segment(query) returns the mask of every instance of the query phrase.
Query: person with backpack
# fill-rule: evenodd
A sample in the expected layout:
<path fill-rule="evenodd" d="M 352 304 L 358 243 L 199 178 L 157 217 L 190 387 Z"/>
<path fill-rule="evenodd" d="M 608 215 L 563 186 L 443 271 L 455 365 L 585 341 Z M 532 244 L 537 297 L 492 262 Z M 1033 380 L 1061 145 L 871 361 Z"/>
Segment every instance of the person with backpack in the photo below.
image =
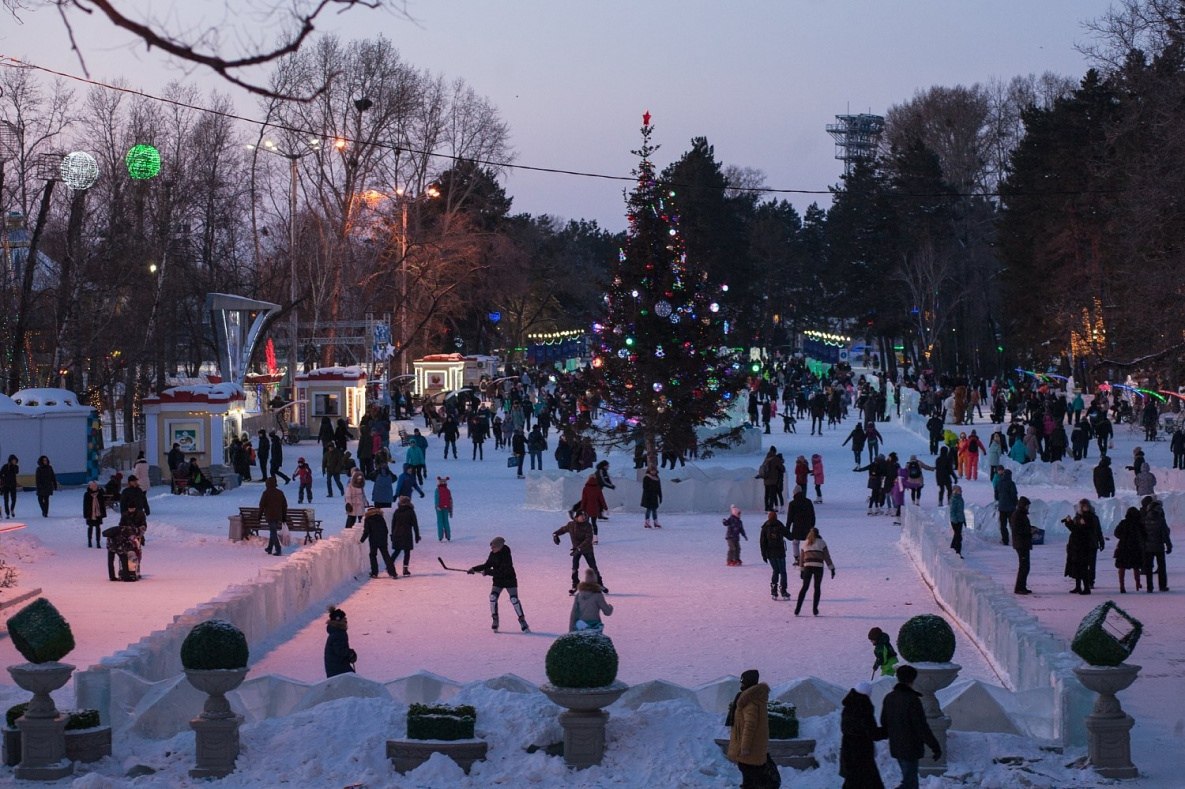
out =
<path fill-rule="evenodd" d="M 297 467 L 293 473 L 293 477 L 298 481 L 298 503 L 303 503 L 306 496 L 310 504 L 313 500 L 313 493 L 312 489 L 313 479 L 313 475 L 311 467 L 309 466 L 304 457 L 299 457 Z"/>
<path fill-rule="evenodd" d="M 923 470 L 936 470 L 936 466 L 930 466 L 920 461 L 915 455 L 911 455 L 905 466 L 905 474 L 903 485 L 909 492 L 911 504 L 919 505 L 924 484 Z"/>
<path fill-rule="evenodd" d="M 453 513 L 453 500 L 451 491 L 448 486 L 449 477 L 438 477 L 438 483 L 435 493 L 435 508 L 437 519 L 438 541 L 451 541 L 450 519 Z"/>

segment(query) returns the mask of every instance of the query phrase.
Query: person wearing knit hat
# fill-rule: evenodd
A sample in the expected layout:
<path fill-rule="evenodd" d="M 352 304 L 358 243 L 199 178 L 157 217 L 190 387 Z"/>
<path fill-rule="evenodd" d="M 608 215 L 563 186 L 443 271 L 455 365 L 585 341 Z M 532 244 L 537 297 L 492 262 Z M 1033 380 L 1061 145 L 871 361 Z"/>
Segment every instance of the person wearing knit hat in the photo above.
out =
<path fill-rule="evenodd" d="M 875 741 L 886 739 L 886 731 L 877 724 L 870 694 L 872 687 L 871 682 L 861 681 L 842 700 L 839 774 L 844 780 L 844 789 L 885 789 L 877 766 Z"/>
<path fill-rule="evenodd" d="M 348 625 L 346 615 L 344 611 L 334 606 L 328 606 L 327 638 L 324 650 L 324 665 L 327 678 L 342 674 L 355 672 L 354 664 L 357 660 L 357 653 L 350 648 L 347 630 Z"/>
<path fill-rule="evenodd" d="M 298 458 L 298 464 L 292 476 L 298 480 L 298 503 L 303 503 L 306 497 L 311 504 L 313 500 L 313 492 L 312 488 L 313 480 L 313 476 L 311 468 L 307 463 L 304 457 Z"/>
<path fill-rule="evenodd" d="M 438 483 L 435 493 L 435 508 L 437 523 L 438 541 L 451 541 L 450 519 L 453 513 L 453 504 L 452 493 L 448 486 L 449 476 L 437 477 Z"/>
<path fill-rule="evenodd" d="M 761 682 L 758 670 L 750 669 L 741 673 L 740 690 L 730 705 L 726 723 L 730 730 L 727 758 L 737 764 L 742 776 L 742 787 L 760 786 L 768 757 L 769 730 L 768 709 L 769 685 Z"/>
<path fill-rule="evenodd" d="M 523 632 L 530 632 L 518 595 L 517 579 L 510 548 L 503 537 L 497 536 L 491 540 L 489 555 L 484 563 L 471 567 L 467 572 L 471 574 L 479 573 L 491 577 L 492 585 L 489 597 L 493 630 L 497 631 L 499 627 L 498 603 L 502 590 L 506 590 Z"/>

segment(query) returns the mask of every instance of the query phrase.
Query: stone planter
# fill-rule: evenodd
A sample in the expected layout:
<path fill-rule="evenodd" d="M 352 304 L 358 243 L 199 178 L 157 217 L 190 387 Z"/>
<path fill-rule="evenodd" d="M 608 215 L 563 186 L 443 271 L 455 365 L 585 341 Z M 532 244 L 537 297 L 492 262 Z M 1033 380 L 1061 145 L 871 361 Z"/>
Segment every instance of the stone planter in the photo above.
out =
<path fill-rule="evenodd" d="M 768 744 L 768 753 L 774 763 L 780 766 L 790 767 L 797 770 L 814 769 L 820 765 L 813 754 L 816 745 L 816 739 L 769 739 Z M 715 741 L 727 757 L 729 738 L 716 738 Z"/>
<path fill-rule="evenodd" d="M 922 704 L 926 714 L 927 721 L 941 748 L 941 756 L 937 760 L 924 756 L 919 765 L 919 774 L 925 776 L 945 774 L 947 767 L 947 732 L 951 725 L 951 719 L 943 713 L 935 694 L 953 683 L 961 669 L 960 665 L 953 663 L 910 663 L 918 672 L 918 676 L 913 685 L 914 690 L 922 694 Z"/>
<path fill-rule="evenodd" d="M 67 717 L 58 712 L 50 694 L 67 683 L 75 666 L 58 662 L 36 664 L 28 663 L 11 666 L 7 669 L 17 685 L 33 694 L 24 715 L 16 721 L 21 734 L 21 760 L 14 770 L 15 777 L 22 780 L 56 780 L 73 774 L 73 765 L 66 756 L 64 731 Z"/>
<path fill-rule="evenodd" d="M 196 736 L 196 767 L 190 771 L 191 778 L 223 777 L 233 772 L 235 763 L 240 751 L 239 730 L 243 718 L 232 711 L 224 695 L 241 684 L 248 671 L 246 667 L 237 669 L 203 670 L 186 670 L 185 675 L 192 686 L 208 695 L 201 715 L 190 722 Z"/>
<path fill-rule="evenodd" d="M 564 758 L 569 767 L 584 768 L 600 763 L 604 756 L 605 742 L 605 728 L 610 715 L 601 709 L 616 701 L 629 687 L 623 683 L 615 680 L 611 685 L 594 688 L 565 688 L 546 683 L 539 688 L 552 702 L 569 710 L 560 714 L 560 722 L 564 732 Z"/>
<path fill-rule="evenodd" d="M 477 738 L 451 741 L 439 740 L 422 740 L 404 739 L 387 741 L 387 757 L 392 761 L 394 769 L 402 774 L 415 769 L 427 761 L 435 753 L 441 753 L 450 758 L 468 774 L 473 764 L 478 761 L 485 761 L 488 750 L 487 743 Z"/>
<path fill-rule="evenodd" d="M 87 763 L 97 761 L 112 754 L 112 735 L 110 726 L 102 726 L 88 729 L 68 730 L 64 732 L 66 758 L 71 761 Z M 4 764 L 11 767 L 20 763 L 21 744 L 22 738 L 20 730 L 4 728 L 0 732 L 3 740 Z"/>
<path fill-rule="evenodd" d="M 1076 676 L 1086 688 L 1099 694 L 1091 713 L 1085 720 L 1088 734 L 1088 756 L 1090 765 L 1102 776 L 1115 779 L 1136 778 L 1139 774 L 1131 760 L 1130 731 L 1134 724 L 1134 719 L 1123 711 L 1116 694 L 1134 684 L 1141 667 L 1124 663 L 1114 667 L 1096 666 L 1082 666 L 1073 669 Z"/>

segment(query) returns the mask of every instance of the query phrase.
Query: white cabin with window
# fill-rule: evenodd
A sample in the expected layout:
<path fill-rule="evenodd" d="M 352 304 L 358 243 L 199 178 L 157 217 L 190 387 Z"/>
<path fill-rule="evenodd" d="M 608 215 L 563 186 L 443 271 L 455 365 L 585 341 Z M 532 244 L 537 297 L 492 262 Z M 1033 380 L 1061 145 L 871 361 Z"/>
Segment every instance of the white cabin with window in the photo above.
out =
<path fill-rule="evenodd" d="M 356 427 L 361 416 L 365 413 L 367 376 L 360 366 L 343 367 L 325 367 L 296 375 L 296 398 L 294 423 L 303 427 L 306 435 L 317 435 L 323 417 L 328 417 L 335 426 L 339 418 L 344 418 L 350 427 Z"/>

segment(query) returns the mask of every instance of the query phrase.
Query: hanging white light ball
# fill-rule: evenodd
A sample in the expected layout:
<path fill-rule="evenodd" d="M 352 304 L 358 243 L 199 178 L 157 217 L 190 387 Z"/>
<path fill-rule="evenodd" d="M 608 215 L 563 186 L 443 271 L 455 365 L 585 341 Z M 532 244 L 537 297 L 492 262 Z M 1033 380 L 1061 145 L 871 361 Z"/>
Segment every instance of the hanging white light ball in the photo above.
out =
<path fill-rule="evenodd" d="M 74 151 L 64 157 L 60 166 L 61 179 L 73 189 L 81 191 L 89 189 L 97 182 L 99 175 L 99 169 L 97 161 L 91 154 L 81 151 Z"/>

